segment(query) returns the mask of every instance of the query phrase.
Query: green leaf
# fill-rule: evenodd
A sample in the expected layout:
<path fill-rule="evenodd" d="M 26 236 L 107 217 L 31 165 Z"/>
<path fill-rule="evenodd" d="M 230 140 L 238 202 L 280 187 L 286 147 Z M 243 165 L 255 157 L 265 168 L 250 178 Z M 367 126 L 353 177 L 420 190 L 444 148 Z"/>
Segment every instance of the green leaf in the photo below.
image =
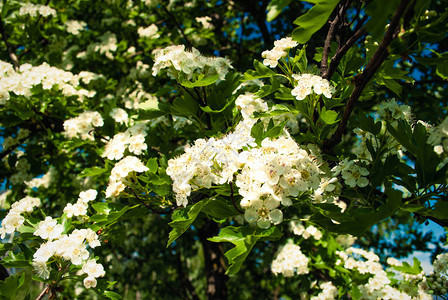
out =
<path fill-rule="evenodd" d="M 292 32 L 292 38 L 296 41 L 302 44 L 307 43 L 311 36 L 325 25 L 328 19 L 338 3 L 339 3 L 339 0 L 314 0 L 308 1 L 316 4 L 305 14 L 297 18 L 294 22 L 294 24 L 299 26 Z"/>
<path fill-rule="evenodd" d="M 4 297 L 6 299 L 16 299 L 18 292 L 25 281 L 25 273 L 24 272 L 15 275 L 11 275 L 4 280 L 6 281 L 0 281 L 0 295 Z"/>
<path fill-rule="evenodd" d="M 338 113 L 334 111 L 330 110 L 327 110 L 324 106 L 320 114 L 320 117 L 324 123 L 330 125 L 338 122 L 337 117 L 338 117 Z"/>
<path fill-rule="evenodd" d="M 369 208 L 357 208 L 341 213 L 339 208 L 332 204 L 325 204 L 315 205 L 319 210 L 321 212 L 312 216 L 311 220 L 326 229 L 337 233 L 346 234 L 348 233 L 357 236 L 361 236 L 374 225 L 382 220 L 394 215 L 397 210 L 401 207 L 402 201 L 402 192 L 397 190 L 390 189 L 386 189 L 387 198 L 384 204 L 375 209 Z M 340 223 L 336 225 L 333 221 Z"/>
<path fill-rule="evenodd" d="M 147 166 L 149 170 L 149 172 L 154 173 L 156 173 L 158 169 L 158 167 L 157 158 L 153 157 L 154 158 L 150 158 L 146 164 L 146 168 Z"/>
<path fill-rule="evenodd" d="M 78 176 L 81 177 L 92 177 L 100 175 L 106 172 L 108 170 L 98 167 L 94 167 L 90 168 L 87 168 L 82 171 Z"/>
<path fill-rule="evenodd" d="M 439 63 L 436 68 L 436 74 L 442 78 L 443 79 L 448 79 L 448 65 L 445 61 L 445 63 Z"/>
<path fill-rule="evenodd" d="M 403 262 L 401 266 L 390 266 L 394 269 L 400 272 L 410 274 L 416 275 L 421 273 L 422 270 L 423 272 L 420 261 L 415 257 L 413 259 L 413 263 L 412 267 L 409 263 L 405 262 Z"/>
<path fill-rule="evenodd" d="M 24 253 L 19 252 L 17 253 L 10 251 L 6 257 L 5 257 L 1 260 L 1 264 L 6 268 L 22 268 L 29 267 L 31 264 L 30 260 L 26 259 Z"/>
<path fill-rule="evenodd" d="M 225 198 L 221 197 L 217 197 L 216 199 L 207 203 L 201 211 L 212 217 L 218 219 L 223 220 L 221 219 L 226 219 L 233 216 L 240 215 L 240 214 L 235 208 L 232 204 L 228 203 L 229 201 Z"/>
<path fill-rule="evenodd" d="M 225 255 L 229 262 L 229 266 L 225 273 L 228 275 L 235 275 L 240 270 L 242 263 L 243 263 L 253 247 L 258 240 L 276 240 L 280 238 L 282 234 L 280 230 L 274 226 L 264 230 L 259 228 L 239 227 L 228 226 L 222 229 L 217 236 L 207 239 L 213 242 L 229 242 L 235 245 L 235 247 L 227 251 Z"/>
<path fill-rule="evenodd" d="M 243 81 L 251 80 L 255 79 L 264 78 L 277 75 L 276 74 L 276 73 L 257 60 L 254 60 L 253 64 L 256 71 L 252 70 L 248 70 L 248 71 L 244 73 Z"/>
<path fill-rule="evenodd" d="M 153 119 L 164 115 L 168 113 L 169 112 L 169 108 L 167 104 L 161 103 L 156 99 L 151 99 L 137 105 L 139 109 L 138 118 L 140 120 L 144 120 Z"/>
<path fill-rule="evenodd" d="M 441 220 L 448 220 L 448 202 L 446 201 L 439 200 L 434 206 L 430 213 L 427 214 Z"/>
<path fill-rule="evenodd" d="M 285 7 L 289 5 L 292 0 L 272 0 L 267 7 L 267 9 L 268 11 L 266 20 L 269 22 L 273 21 L 281 12 Z"/>
<path fill-rule="evenodd" d="M 197 81 L 192 82 L 186 79 L 181 80 L 180 84 L 185 87 L 190 88 L 207 86 L 212 84 L 216 82 L 219 78 L 219 75 L 215 74 L 217 75 L 204 76 L 204 74 L 200 74 Z"/>
<path fill-rule="evenodd" d="M 169 224 L 173 229 L 169 234 L 169 239 L 167 244 L 167 248 L 171 244 L 187 230 L 195 220 L 199 214 L 206 204 L 212 200 L 212 198 L 208 198 L 203 200 L 202 200 L 195 204 L 191 206 L 187 206 L 186 208 L 180 208 L 174 211 L 172 215 L 172 220 Z"/>
<path fill-rule="evenodd" d="M 392 15 L 395 9 L 398 5 L 399 0 L 377 0 L 373 1 L 370 1 L 368 5 L 365 7 L 365 11 L 370 17 L 370 19 L 365 26 L 367 30 L 373 38 L 374 40 L 378 40 L 385 32 L 385 27 L 387 23 L 389 16 Z"/>
<path fill-rule="evenodd" d="M 278 81 L 275 77 L 276 76 L 271 76 L 270 80 L 271 80 L 272 85 L 269 85 L 267 84 L 261 87 L 260 88 L 256 95 L 261 98 L 265 97 L 275 92 L 279 89 L 280 85 L 279 79 Z"/>

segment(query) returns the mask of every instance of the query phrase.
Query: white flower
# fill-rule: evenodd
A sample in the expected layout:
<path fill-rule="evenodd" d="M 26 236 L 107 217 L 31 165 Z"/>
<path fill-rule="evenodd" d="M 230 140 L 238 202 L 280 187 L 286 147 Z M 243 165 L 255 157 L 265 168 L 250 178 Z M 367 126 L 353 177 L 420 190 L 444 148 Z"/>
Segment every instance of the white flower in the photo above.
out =
<path fill-rule="evenodd" d="M 335 91 L 334 87 L 330 84 L 328 80 L 324 79 L 319 76 L 311 74 L 304 74 L 300 75 L 292 74 L 293 77 L 297 83 L 295 87 L 291 92 L 292 95 L 296 97 L 297 100 L 304 100 L 306 96 L 310 94 L 314 91 L 314 93 L 319 95 L 322 94 L 327 98 L 331 98 Z"/>
<path fill-rule="evenodd" d="M 120 108 L 115 108 L 110 112 L 110 116 L 115 120 L 115 122 L 122 124 L 127 124 L 128 120 L 128 115 L 126 111 Z"/>
<path fill-rule="evenodd" d="M 95 259 L 89 259 L 82 267 L 82 272 L 86 273 L 89 277 L 95 277 L 93 278 L 102 277 L 106 274 L 102 265 L 97 263 Z"/>
<path fill-rule="evenodd" d="M 286 277 L 292 277 L 295 273 L 298 275 L 305 274 L 309 274 L 308 264 L 309 260 L 301 251 L 298 245 L 293 244 L 292 240 L 289 240 L 287 244 L 283 246 L 275 259 L 272 263 L 271 268 L 272 272 L 277 275 L 280 273 Z"/>
<path fill-rule="evenodd" d="M 258 199 L 251 201 L 249 206 L 245 212 L 245 218 L 247 222 L 252 223 L 256 222 L 260 228 L 269 228 L 272 222 L 275 226 L 283 221 L 283 213 L 277 208 L 280 204 L 280 202 L 269 196 L 266 200 L 260 200 Z"/>
<path fill-rule="evenodd" d="M 47 279 L 49 278 L 50 272 L 46 263 L 47 262 L 39 261 L 33 261 L 32 266 L 33 264 L 33 268 L 36 273 L 40 278 Z"/>
<path fill-rule="evenodd" d="M 138 28 L 137 32 L 141 38 L 156 38 L 160 36 L 161 35 L 157 34 L 158 30 L 158 27 L 155 25 L 157 24 L 153 24 L 148 27 L 144 28 L 142 27 Z"/>
<path fill-rule="evenodd" d="M 97 284 L 97 280 L 93 277 L 89 276 L 85 278 L 83 282 L 85 288 L 88 289 L 93 287 L 94 288 L 95 288 Z"/>
<path fill-rule="evenodd" d="M 64 230 L 64 226 L 60 224 L 57 223 L 57 220 L 53 219 L 50 217 L 46 217 L 44 221 L 42 221 L 37 225 L 39 226 L 37 230 L 33 233 L 35 236 L 39 236 L 43 239 L 47 239 L 51 241 L 52 240 L 57 239 L 60 237 Z"/>
<path fill-rule="evenodd" d="M 271 50 L 262 52 L 262 57 L 266 59 L 263 60 L 263 64 L 268 66 L 272 68 L 274 68 L 278 65 L 278 61 L 279 59 L 288 55 L 288 54 L 287 50 L 295 47 L 299 44 L 297 42 L 293 41 L 291 37 L 287 37 L 280 40 L 275 41 L 274 44 L 274 48 Z"/>
<path fill-rule="evenodd" d="M 91 189 L 84 191 L 80 192 L 79 197 L 79 198 L 82 202 L 87 203 L 90 201 L 95 200 L 95 197 L 96 199 L 98 193 L 97 191 L 93 189 Z"/>

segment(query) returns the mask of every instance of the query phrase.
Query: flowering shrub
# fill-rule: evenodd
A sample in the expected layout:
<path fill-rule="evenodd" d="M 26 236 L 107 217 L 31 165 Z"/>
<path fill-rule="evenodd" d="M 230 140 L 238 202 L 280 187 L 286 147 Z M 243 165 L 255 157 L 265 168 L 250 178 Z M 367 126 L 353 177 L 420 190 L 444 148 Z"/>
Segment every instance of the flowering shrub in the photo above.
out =
<path fill-rule="evenodd" d="M 429 299 L 434 295 L 447 298 L 447 255 L 442 242 L 420 232 L 417 225 L 431 221 L 446 228 L 448 224 L 447 188 L 448 118 L 441 114 L 446 112 L 446 33 L 444 5 L 436 1 L 312 1 L 313 6 L 297 1 L 232 1 L 77 1 L 22 2 L 11 0 L 1 2 L 0 111 L 2 193 L 0 203 L 3 212 L 0 230 L 0 296 L 7 298 L 150 298 L 223 299 L 227 298 L 376 299 Z M 415 251 L 433 250 L 433 273 L 427 273 L 417 258 L 410 264 L 397 260 Z"/>

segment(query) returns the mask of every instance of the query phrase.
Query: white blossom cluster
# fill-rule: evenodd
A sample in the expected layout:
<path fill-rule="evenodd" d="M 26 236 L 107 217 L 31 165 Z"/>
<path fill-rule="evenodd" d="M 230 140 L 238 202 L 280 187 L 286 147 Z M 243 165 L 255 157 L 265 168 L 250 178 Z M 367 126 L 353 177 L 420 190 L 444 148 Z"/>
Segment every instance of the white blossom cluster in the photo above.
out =
<path fill-rule="evenodd" d="M 185 153 L 178 157 L 168 161 L 168 166 L 166 171 L 173 181 L 173 190 L 176 194 L 176 201 L 179 206 L 186 206 L 188 202 L 187 198 L 190 194 L 192 190 L 205 187 L 210 188 L 212 184 L 222 184 L 232 181 L 234 173 L 241 167 L 240 157 L 243 147 L 251 146 L 255 146 L 254 139 L 250 136 L 251 129 L 256 120 L 251 118 L 254 111 L 267 111 L 267 105 L 261 99 L 257 98 L 252 94 L 245 94 L 239 96 L 236 100 L 236 104 L 242 112 L 243 120 L 236 126 L 235 130 L 219 139 L 212 138 L 208 140 L 202 139 L 196 140 L 194 144 L 185 148 Z"/>
<path fill-rule="evenodd" d="M 85 140 L 89 140 L 94 141 L 94 136 L 91 131 L 96 127 L 102 127 L 104 123 L 103 119 L 99 113 L 95 111 L 86 111 L 78 115 L 77 117 L 66 120 L 63 125 L 65 135 L 69 138 L 74 138 L 76 137 Z"/>
<path fill-rule="evenodd" d="M 149 170 L 137 157 L 133 156 L 127 156 L 121 160 L 116 164 L 112 170 L 109 180 L 109 184 L 106 190 L 106 198 L 115 197 L 119 195 L 126 187 L 125 182 L 126 184 L 126 178 L 130 172 L 144 172 Z"/>
<path fill-rule="evenodd" d="M 432 299 L 431 295 L 427 294 L 420 286 L 418 290 L 410 290 L 406 289 L 406 282 L 402 285 L 398 287 L 394 287 L 394 282 L 392 282 L 387 273 L 379 262 L 379 257 L 371 251 L 370 252 L 362 249 L 350 247 L 344 251 L 335 252 L 341 259 L 336 262 L 337 265 L 340 265 L 349 270 L 355 270 L 361 274 L 368 274 L 372 275 L 366 284 L 358 285 L 359 290 L 362 294 L 362 299 L 395 299 L 418 300 L 416 299 L 427 300 Z M 415 277 L 422 279 L 423 275 Z M 390 259 L 389 261 L 393 263 Z"/>
<path fill-rule="evenodd" d="M 267 138 L 261 142 L 261 147 L 242 152 L 241 156 L 244 160 L 240 159 L 244 164 L 240 172 L 236 177 L 235 183 L 239 188 L 239 193 L 243 198 L 240 205 L 246 209 L 245 216 L 246 220 L 251 223 L 255 221 L 260 228 L 268 228 L 270 223 L 277 224 L 281 222 L 283 218 L 283 213 L 277 208 L 281 205 L 288 206 L 292 204 L 290 197 L 296 197 L 303 193 L 318 189 L 320 185 L 322 171 L 317 160 L 310 156 L 307 151 L 303 149 L 290 137 L 282 136 L 274 140 Z"/>
<path fill-rule="evenodd" d="M 125 132 L 116 134 L 106 145 L 102 157 L 105 157 L 110 160 L 118 160 L 122 159 L 126 150 L 127 149 L 136 155 L 140 155 L 143 151 L 147 149 L 147 145 L 145 142 L 145 138 L 147 135 L 146 131 L 147 127 L 144 123 L 138 123 L 127 129 Z"/>
<path fill-rule="evenodd" d="M 186 206 L 188 202 L 187 198 L 190 194 L 192 190 L 202 188 L 210 188 L 212 184 L 223 184 L 233 180 L 233 175 L 240 167 L 240 163 L 239 159 L 242 148 L 254 142 L 254 140 L 250 135 L 250 126 L 241 121 L 236 127 L 235 131 L 219 139 L 212 138 L 208 140 L 202 139 L 196 140 L 193 145 L 185 147 L 185 153 L 178 157 L 168 161 L 168 165 L 166 172 L 173 181 L 173 190 L 176 194 L 176 201 L 179 206 Z"/>
<path fill-rule="evenodd" d="M 28 188 L 32 189 L 41 187 L 48 188 L 53 180 L 54 180 L 57 174 L 57 173 L 56 169 L 52 166 L 50 166 L 50 167 L 47 173 L 46 173 L 41 177 L 36 177 L 29 181 L 24 182 L 28 187 Z"/>
<path fill-rule="evenodd" d="M 84 30 L 87 25 L 87 23 L 83 21 L 75 20 L 67 20 L 65 23 L 67 32 L 68 32 L 74 35 L 78 35 L 82 30 Z"/>
<path fill-rule="evenodd" d="M 444 152 L 448 152 L 448 117 L 446 117 L 442 123 L 435 127 L 430 129 L 429 132 L 430 133 L 429 137 L 427 141 L 429 144 L 434 146 L 434 151 L 440 155 Z"/>
<path fill-rule="evenodd" d="M 369 183 L 367 176 L 371 173 L 367 169 L 360 165 L 360 162 L 357 160 L 349 160 L 347 157 L 331 170 L 335 176 L 341 175 L 347 185 L 353 188 L 357 186 L 362 187 L 366 187 Z"/>
<path fill-rule="evenodd" d="M 9 148 L 14 146 L 18 144 L 23 142 L 22 140 L 26 139 L 30 135 L 30 131 L 29 130 L 24 128 L 20 128 L 16 136 L 14 136 L 16 137 L 10 136 L 5 137 L 2 144 L 3 150 L 9 149 Z"/>
<path fill-rule="evenodd" d="M 323 290 L 316 296 L 313 296 L 309 299 L 312 300 L 331 300 L 336 299 L 336 298 L 338 295 L 338 289 L 333 285 L 331 281 L 326 281 L 328 282 L 324 282 L 320 283 L 319 288 Z"/>
<path fill-rule="evenodd" d="M 100 41 L 96 43 L 92 43 L 88 46 L 86 51 L 82 51 L 77 53 L 76 57 L 80 59 L 85 59 L 89 56 L 95 55 L 97 53 L 104 55 L 107 59 L 113 60 L 115 52 L 118 47 L 117 42 L 117 38 L 115 34 L 111 32 L 107 32 L 99 37 Z"/>
<path fill-rule="evenodd" d="M 110 111 L 110 115 L 114 120 L 116 122 L 122 124 L 127 124 L 129 120 L 129 117 L 127 113 L 124 109 L 120 108 L 113 108 L 111 112 Z"/>
<path fill-rule="evenodd" d="M 398 120 L 402 120 L 406 121 L 410 123 L 412 122 L 412 118 L 411 109 L 408 105 L 398 105 L 394 98 L 388 101 L 381 103 L 378 107 L 378 114 L 382 120 L 390 121 L 393 126 L 395 126 Z"/>
<path fill-rule="evenodd" d="M 161 35 L 156 33 L 159 31 L 158 30 L 158 28 L 156 24 L 153 24 L 145 28 L 142 27 L 138 28 L 137 32 L 140 38 L 157 38 Z"/>
<path fill-rule="evenodd" d="M 33 255 L 33 268 L 40 278 L 48 279 L 50 274 L 48 263 L 51 257 L 58 257 L 71 262 L 73 265 L 82 266 L 82 272 L 88 275 L 84 280 L 84 285 L 86 288 L 95 287 L 97 283 L 96 278 L 105 276 L 105 272 L 103 266 L 97 263 L 95 259 L 89 259 L 90 255 L 87 247 L 94 248 L 101 245 L 96 233 L 90 229 L 75 229 L 69 234 L 63 234 L 64 230 L 64 226 L 48 216 L 45 220 L 39 223 L 39 227 L 34 234 L 47 241 L 41 245 Z"/>
<path fill-rule="evenodd" d="M 84 97 L 93 97 L 96 93 L 79 87 L 79 81 L 83 78 L 83 74 L 75 75 L 69 72 L 51 66 L 45 63 L 35 67 L 29 64 L 22 64 L 18 72 L 16 72 L 8 66 L 8 63 L 2 62 L 0 66 L 0 104 L 5 104 L 10 98 L 10 93 L 23 96 L 30 97 L 33 95 L 31 90 L 34 86 L 41 85 L 44 90 L 49 90 L 53 88 L 53 86 L 57 85 L 59 90 L 66 96 L 77 96 L 80 100 Z"/>
<path fill-rule="evenodd" d="M 308 265 L 309 259 L 301 251 L 299 246 L 294 244 L 290 239 L 287 244 L 282 247 L 274 260 L 271 265 L 271 269 L 273 273 L 277 275 L 281 273 L 284 277 L 291 277 L 295 274 L 300 275 L 309 273 Z"/>
<path fill-rule="evenodd" d="M 300 147 L 287 133 L 274 140 L 266 137 L 258 148 L 250 134 L 252 126 L 256 123 L 257 119 L 253 117 L 253 113 L 267 110 L 267 104 L 252 94 L 246 93 L 236 98 L 236 105 L 241 111 L 243 119 L 236 127 L 235 131 L 226 135 L 219 139 L 213 138 L 207 140 L 198 138 L 192 146 L 186 147 L 184 154 L 168 161 L 167 173 L 173 181 L 173 189 L 176 194 L 177 205 L 186 206 L 188 202 L 187 198 L 194 189 L 209 188 L 214 184 L 219 185 L 232 182 L 239 188 L 238 192 L 242 197 L 240 204 L 245 210 L 245 219 L 250 223 L 255 223 L 262 228 L 268 228 L 272 224 L 279 224 L 283 219 L 283 214 L 279 207 L 292 205 L 291 197 L 296 197 L 304 193 L 311 193 L 316 201 L 334 203 L 337 198 L 335 179 L 329 178 L 321 168 L 323 161 L 317 147 L 310 145 L 306 147 Z"/>
<path fill-rule="evenodd" d="M 174 46 L 170 46 L 163 49 L 159 49 L 155 51 L 155 55 L 152 75 L 156 76 L 161 69 L 169 68 L 168 74 L 171 78 L 176 79 L 173 72 L 181 72 L 186 75 L 188 79 L 191 79 L 194 72 L 206 75 L 213 75 L 217 74 L 222 81 L 228 72 L 229 69 L 232 68 L 231 63 L 228 59 L 217 57 L 208 57 L 202 56 L 198 50 L 194 48 L 187 52 L 184 45 L 176 45 Z M 170 68 L 174 68 L 174 71 Z"/>
<path fill-rule="evenodd" d="M 207 16 L 203 16 L 205 17 L 196 17 L 195 20 L 196 22 L 201 23 L 202 27 L 206 29 L 213 29 L 214 27 L 214 25 L 210 22 L 212 21 L 211 17 Z"/>
<path fill-rule="evenodd" d="M 322 236 L 322 232 L 314 226 L 310 225 L 306 227 L 303 225 L 301 221 L 298 221 L 294 220 L 290 222 L 290 226 L 293 233 L 306 239 L 310 238 L 311 236 L 316 240 L 320 240 Z"/>
<path fill-rule="evenodd" d="M 300 74 L 302 75 L 293 74 L 292 76 L 296 82 L 296 86 L 294 88 L 291 92 L 292 95 L 296 97 L 297 100 L 304 100 L 308 94 L 309 96 L 313 92 L 319 95 L 323 94 L 327 98 L 331 98 L 335 92 L 335 88 L 331 85 L 329 81 L 319 76 L 311 74 Z"/>
<path fill-rule="evenodd" d="M 71 218 L 74 216 L 85 216 L 87 213 L 88 206 L 88 202 L 95 200 L 97 196 L 97 191 L 92 189 L 86 191 L 84 191 L 79 194 L 79 198 L 75 204 L 68 203 L 64 209 L 63 211 L 67 216 L 67 218 Z"/>
<path fill-rule="evenodd" d="M 40 199 L 34 197 L 26 196 L 26 197 L 12 204 L 10 209 L 8 213 L 2 221 L 1 223 L 0 234 L 1 239 L 5 238 L 6 234 L 11 234 L 15 232 L 19 228 L 22 226 L 25 220 L 24 216 L 21 214 L 29 213 L 33 212 L 35 207 L 42 205 Z"/>
<path fill-rule="evenodd" d="M 145 91 L 143 86 L 140 82 L 136 82 L 136 86 L 134 90 L 127 89 L 124 93 L 126 96 L 123 97 L 124 100 L 124 104 L 125 108 L 130 109 L 137 109 L 139 108 L 139 104 L 143 102 L 148 100 L 152 100 L 157 101 L 157 97 L 154 96 L 150 94 Z"/>
<path fill-rule="evenodd" d="M 39 15 L 45 17 L 51 16 L 56 17 L 57 14 L 56 10 L 46 5 L 28 3 L 21 7 L 17 14 L 20 16 L 28 15 L 32 17 L 35 17 Z"/>
<path fill-rule="evenodd" d="M 297 42 L 293 41 L 291 37 L 286 37 L 288 38 L 283 38 L 274 42 L 274 48 L 270 50 L 263 51 L 262 54 L 263 59 L 264 57 L 263 64 L 272 68 L 275 68 L 278 64 L 278 60 L 279 60 L 283 57 L 287 56 L 288 54 L 289 49 L 296 47 L 298 44 Z"/>
<path fill-rule="evenodd" d="M 14 169 L 16 172 L 8 179 L 15 185 L 21 184 L 26 181 L 31 180 L 32 176 L 29 172 L 31 168 L 31 166 L 27 159 L 24 157 L 22 157 L 23 152 L 19 152 L 18 157 L 19 157 L 15 164 Z"/>

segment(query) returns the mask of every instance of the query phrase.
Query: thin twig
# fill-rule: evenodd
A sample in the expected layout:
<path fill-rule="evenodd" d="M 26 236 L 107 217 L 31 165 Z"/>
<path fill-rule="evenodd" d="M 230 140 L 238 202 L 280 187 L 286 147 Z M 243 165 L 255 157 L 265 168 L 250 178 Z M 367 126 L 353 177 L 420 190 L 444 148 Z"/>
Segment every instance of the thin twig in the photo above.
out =
<path fill-rule="evenodd" d="M 231 182 L 228 184 L 230 185 L 231 193 L 230 195 L 232 200 L 233 205 L 238 212 L 242 214 L 243 212 L 244 214 L 244 212 L 240 210 L 237 206 L 234 198 L 233 183 Z"/>
<path fill-rule="evenodd" d="M 129 188 L 132 192 L 137 200 L 145 206 L 146 208 L 150 209 L 152 208 L 148 205 L 142 200 L 140 198 L 136 193 L 130 186 Z"/>
<path fill-rule="evenodd" d="M 362 73 L 358 75 L 354 78 L 355 83 L 355 87 L 346 105 L 342 119 L 336 131 L 330 139 L 324 141 L 322 147 L 324 151 L 327 151 L 336 145 L 341 141 L 342 135 L 345 130 L 349 118 L 354 108 L 357 101 L 361 95 L 366 85 L 389 55 L 388 48 L 393 39 L 395 39 L 397 35 L 401 17 L 402 17 L 408 5 L 410 5 L 415 1 L 402 0 L 397 9 L 392 19 L 379 47 L 370 60 Z"/>
<path fill-rule="evenodd" d="M 332 58 L 330 62 L 329 69 L 328 67 L 327 72 L 322 74 L 322 78 L 330 79 L 333 75 L 342 58 L 347 52 L 355 43 L 360 38 L 366 33 L 366 32 L 365 28 L 361 28 L 351 36 L 345 43 L 335 54 Z"/>
<path fill-rule="evenodd" d="M 163 215 L 167 214 L 174 210 L 174 207 L 168 207 L 170 208 L 166 211 L 158 211 L 153 209 L 141 199 L 131 187 L 128 187 L 132 192 L 136 199 L 141 203 L 147 208 L 151 210 L 153 213 Z"/>
<path fill-rule="evenodd" d="M 17 57 L 8 41 L 8 39 L 3 23 L 3 21 L 0 14 L 0 32 L 2 36 L 2 38 L 6 46 L 7 50 L 8 53 L 13 65 L 15 71 L 18 71 L 20 65 Z"/>
<path fill-rule="evenodd" d="M 36 300 L 40 300 L 43 299 L 44 296 L 50 292 L 50 285 L 47 284 L 45 288 L 42 291 L 37 297 Z"/>
<path fill-rule="evenodd" d="M 162 4 L 161 6 L 162 8 L 169 16 L 173 21 L 184 39 L 185 39 L 186 44 L 188 47 L 192 47 L 192 44 L 184 32 L 183 28 L 181 26 L 173 14 L 168 10 L 166 6 Z"/>
<path fill-rule="evenodd" d="M 346 8 L 346 5 L 343 5 L 338 11 L 337 9 L 337 13 L 334 19 L 329 23 L 331 24 L 326 37 L 322 54 L 321 65 L 321 73 L 323 78 L 325 73 L 327 73 L 328 65 L 328 57 L 331 45 L 331 40 L 332 40 L 335 33 L 336 26 L 337 26 L 341 18 L 340 16 L 344 13 L 344 9 Z"/>

